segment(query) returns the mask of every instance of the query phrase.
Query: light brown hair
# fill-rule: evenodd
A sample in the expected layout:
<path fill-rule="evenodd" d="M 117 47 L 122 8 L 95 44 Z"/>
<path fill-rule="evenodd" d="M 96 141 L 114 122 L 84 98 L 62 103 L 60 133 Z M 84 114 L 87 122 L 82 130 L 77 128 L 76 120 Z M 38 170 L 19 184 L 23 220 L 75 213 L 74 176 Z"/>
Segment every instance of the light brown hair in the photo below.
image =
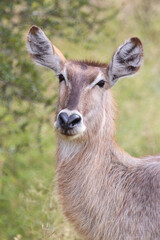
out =
<path fill-rule="evenodd" d="M 133 74 L 138 71 L 142 63 L 143 57 L 143 49 L 142 44 L 138 38 L 131 38 L 118 48 L 109 64 L 101 64 L 96 62 L 82 61 L 66 60 L 63 55 L 54 45 L 52 45 L 40 28 L 33 26 L 30 31 L 28 37 L 28 50 L 34 61 L 38 63 L 54 70 L 59 77 L 60 81 L 59 101 L 57 111 L 55 125 L 58 135 L 57 170 L 57 186 L 59 198 L 64 213 L 68 219 L 74 226 L 78 233 L 86 240 L 156 240 L 160 239 L 160 155 L 156 156 L 143 158 L 134 158 L 122 150 L 117 144 L 115 140 L 115 105 L 110 88 L 122 77 Z M 69 128 L 67 122 L 70 117 L 74 118 L 73 126 Z M 63 121 L 67 121 L 64 128 Z"/>

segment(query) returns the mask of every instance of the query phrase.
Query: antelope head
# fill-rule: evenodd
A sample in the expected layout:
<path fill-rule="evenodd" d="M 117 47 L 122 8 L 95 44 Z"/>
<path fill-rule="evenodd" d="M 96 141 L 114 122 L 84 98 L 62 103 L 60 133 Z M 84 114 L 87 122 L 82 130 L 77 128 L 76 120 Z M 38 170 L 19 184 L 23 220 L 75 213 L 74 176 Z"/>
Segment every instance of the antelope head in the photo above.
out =
<path fill-rule="evenodd" d="M 59 80 L 59 99 L 55 123 L 54 126 L 60 136 L 71 140 L 72 139 L 90 136 L 93 131 L 96 135 L 105 125 L 109 124 L 109 118 L 112 114 L 110 111 L 110 89 L 120 78 L 135 74 L 139 69 L 142 63 L 143 57 L 143 49 L 141 41 L 135 37 L 128 40 L 121 46 L 117 50 L 114 54 L 109 64 L 102 64 L 94 62 L 84 61 L 67 60 L 64 56 L 49 40 L 41 29 L 35 26 L 32 26 L 28 34 L 27 43 L 27 48 L 33 60 L 37 63 L 53 70 L 56 74 Z M 106 112 L 110 112 L 107 117 Z"/>

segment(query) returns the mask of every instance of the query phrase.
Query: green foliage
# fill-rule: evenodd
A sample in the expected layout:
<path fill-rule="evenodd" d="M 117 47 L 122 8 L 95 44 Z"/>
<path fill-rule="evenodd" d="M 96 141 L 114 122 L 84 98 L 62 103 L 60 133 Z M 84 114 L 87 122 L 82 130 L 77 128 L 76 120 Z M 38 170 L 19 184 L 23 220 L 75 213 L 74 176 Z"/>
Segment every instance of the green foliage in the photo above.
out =
<path fill-rule="evenodd" d="M 1 18 L 0 25 L 0 44 L 1 48 L 0 55 L 0 103 L 3 109 L 0 113 L 0 120 L 4 126 L 5 124 L 9 131 L 13 132 L 26 128 L 29 123 L 28 119 L 35 110 L 35 104 L 41 104 L 48 108 L 54 110 L 50 107 L 53 100 L 55 93 L 49 95 L 49 98 L 46 93 L 52 82 L 46 81 L 44 83 L 41 70 L 37 71 L 26 52 L 25 42 L 26 32 L 32 24 L 36 24 L 42 27 L 49 33 L 57 37 L 65 38 L 73 41 L 74 42 L 81 41 L 90 32 L 102 28 L 102 22 L 98 19 L 101 8 L 93 4 L 86 0 L 75 1 L 71 0 L 68 1 L 46 0 L 35 1 L 31 0 L 18 1 L 0 1 L 0 14 Z M 11 120 L 16 122 L 15 128 L 18 127 L 18 130 L 13 129 L 8 125 Z M 0 147 L 2 151 L 11 151 L 1 142 Z M 37 121 L 41 121 L 41 116 L 37 117 Z M 5 116 L 10 117 L 10 121 L 6 120 Z M 6 136 L 5 132 L 2 138 Z M 22 141 L 20 145 L 24 145 Z"/>
<path fill-rule="evenodd" d="M 55 155 L 56 143 L 51 121 L 56 106 L 58 83 L 50 71 L 34 66 L 27 53 L 25 44 L 27 32 L 32 24 L 40 26 L 68 58 L 93 58 L 104 61 L 109 60 L 116 48 L 126 39 L 132 36 L 140 36 L 144 45 L 145 57 L 143 69 L 133 78 L 121 80 L 114 88 L 114 93 L 117 99 L 119 112 L 117 139 L 119 144 L 135 156 L 160 152 L 160 129 L 159 124 L 160 114 L 158 106 L 160 95 L 160 70 L 159 66 L 160 60 L 158 45 L 160 41 L 159 22 L 159 4 L 157 0 L 152 1 L 138 0 L 134 1 L 82 0 L 78 1 L 70 0 L 18 0 L 12 1 L 11 0 L 0 1 L 0 127 L 0 172 L 1 176 L 0 189 L 0 240 L 40 239 L 51 240 L 79 240 L 70 226 L 62 216 L 57 204 L 57 198 L 54 186 L 53 178 L 55 174 Z"/>

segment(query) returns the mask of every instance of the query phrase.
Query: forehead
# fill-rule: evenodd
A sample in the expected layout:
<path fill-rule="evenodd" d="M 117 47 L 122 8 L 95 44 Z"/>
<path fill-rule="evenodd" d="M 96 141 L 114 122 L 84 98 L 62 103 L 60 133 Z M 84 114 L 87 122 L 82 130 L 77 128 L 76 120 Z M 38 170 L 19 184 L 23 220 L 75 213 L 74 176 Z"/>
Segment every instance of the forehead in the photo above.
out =
<path fill-rule="evenodd" d="M 106 69 L 107 65 L 94 62 L 82 61 L 77 61 L 69 60 L 65 65 L 64 69 L 66 76 L 70 82 L 80 82 L 84 84 L 91 83 L 98 75 L 102 75 L 102 77 L 104 76 Z"/>

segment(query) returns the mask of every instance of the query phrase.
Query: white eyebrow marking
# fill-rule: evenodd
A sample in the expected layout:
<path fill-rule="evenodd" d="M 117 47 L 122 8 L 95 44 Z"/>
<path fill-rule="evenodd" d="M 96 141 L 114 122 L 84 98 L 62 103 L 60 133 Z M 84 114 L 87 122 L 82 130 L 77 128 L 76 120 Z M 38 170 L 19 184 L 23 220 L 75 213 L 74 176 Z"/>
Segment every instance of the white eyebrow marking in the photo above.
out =
<path fill-rule="evenodd" d="M 96 85 L 99 81 L 104 79 L 104 77 L 102 73 L 99 73 L 95 80 L 91 83 L 89 87 L 90 89 Z"/>
<path fill-rule="evenodd" d="M 65 79 L 66 85 L 67 86 L 69 86 L 69 82 L 67 77 L 66 68 L 64 67 L 63 71 L 58 74 L 63 74 Z"/>

